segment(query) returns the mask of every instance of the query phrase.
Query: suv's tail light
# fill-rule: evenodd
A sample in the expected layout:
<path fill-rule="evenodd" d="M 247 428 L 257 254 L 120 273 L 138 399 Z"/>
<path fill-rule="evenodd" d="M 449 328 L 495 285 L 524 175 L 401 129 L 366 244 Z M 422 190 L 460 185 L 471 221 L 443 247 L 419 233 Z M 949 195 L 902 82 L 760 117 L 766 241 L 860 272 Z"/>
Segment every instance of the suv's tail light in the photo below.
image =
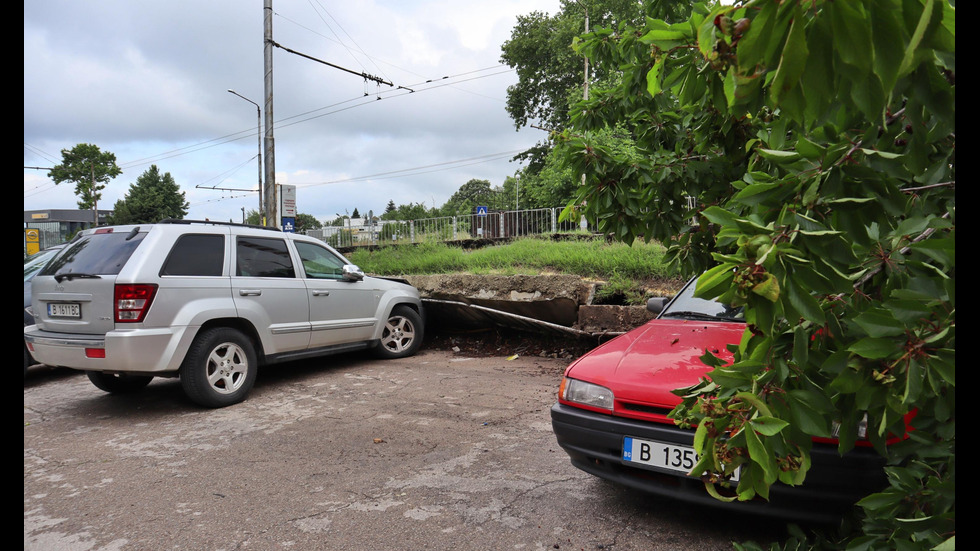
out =
<path fill-rule="evenodd" d="M 154 284 L 116 284 L 114 291 L 114 319 L 116 323 L 131 323 L 142 322 L 151 304 L 158 286 Z"/>

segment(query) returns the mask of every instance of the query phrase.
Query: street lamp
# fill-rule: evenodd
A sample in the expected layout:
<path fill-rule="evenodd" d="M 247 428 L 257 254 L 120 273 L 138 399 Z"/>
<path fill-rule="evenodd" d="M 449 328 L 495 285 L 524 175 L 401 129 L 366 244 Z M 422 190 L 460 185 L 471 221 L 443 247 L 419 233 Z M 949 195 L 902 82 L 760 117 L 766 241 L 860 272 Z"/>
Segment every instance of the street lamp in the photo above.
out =
<path fill-rule="evenodd" d="M 261 225 L 265 225 L 265 220 L 264 197 L 262 181 L 262 157 L 261 153 L 262 149 L 261 142 L 262 137 L 261 128 L 261 108 L 257 103 L 243 96 L 232 89 L 228 89 L 227 91 L 256 106 L 258 115 L 257 137 L 258 143 L 258 184 L 259 206 L 258 212 Z"/>

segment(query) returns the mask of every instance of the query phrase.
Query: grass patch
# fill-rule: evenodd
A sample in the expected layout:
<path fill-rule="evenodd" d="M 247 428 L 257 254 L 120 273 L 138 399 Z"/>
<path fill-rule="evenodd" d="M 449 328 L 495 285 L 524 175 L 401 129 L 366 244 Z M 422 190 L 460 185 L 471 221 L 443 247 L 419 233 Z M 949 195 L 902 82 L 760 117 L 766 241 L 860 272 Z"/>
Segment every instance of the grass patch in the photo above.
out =
<path fill-rule="evenodd" d="M 512 275 L 534 275 L 551 273 L 568 274 L 604 281 L 597 293 L 597 299 L 638 305 L 645 300 L 645 283 L 652 280 L 678 279 L 678 274 L 673 270 L 668 269 L 664 261 L 664 247 L 657 243 L 636 243 L 629 245 L 608 242 L 603 239 L 575 240 L 553 240 L 546 238 L 529 237 L 472 250 L 439 243 L 429 243 L 385 247 L 372 250 L 356 250 L 346 255 L 350 261 L 360 266 L 365 272 L 383 276 L 461 273 Z"/>

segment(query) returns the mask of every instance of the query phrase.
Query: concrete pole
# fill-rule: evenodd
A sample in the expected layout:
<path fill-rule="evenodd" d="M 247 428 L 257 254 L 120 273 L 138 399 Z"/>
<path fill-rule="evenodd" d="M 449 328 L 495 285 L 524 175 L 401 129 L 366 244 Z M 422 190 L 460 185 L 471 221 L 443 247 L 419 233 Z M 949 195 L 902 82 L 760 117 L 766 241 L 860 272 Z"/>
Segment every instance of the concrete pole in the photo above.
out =
<path fill-rule="evenodd" d="M 275 174 L 273 97 L 273 58 L 272 19 L 273 14 L 272 0 L 264 0 L 264 72 L 265 106 L 265 214 L 267 218 L 263 222 L 265 226 L 280 227 L 277 191 L 277 186 L 275 180 Z"/>

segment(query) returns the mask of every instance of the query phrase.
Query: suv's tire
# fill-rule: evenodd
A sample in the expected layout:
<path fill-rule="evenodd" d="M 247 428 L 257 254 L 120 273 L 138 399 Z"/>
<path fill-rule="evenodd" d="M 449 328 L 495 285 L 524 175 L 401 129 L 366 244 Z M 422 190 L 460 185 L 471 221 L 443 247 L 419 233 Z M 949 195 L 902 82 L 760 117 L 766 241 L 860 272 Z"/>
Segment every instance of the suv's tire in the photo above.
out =
<path fill-rule="evenodd" d="M 385 323 L 380 342 L 373 350 L 378 357 L 388 359 L 407 357 L 415 354 L 421 345 L 423 337 L 423 323 L 419 314 L 411 308 L 406 306 L 395 306 Z"/>
<path fill-rule="evenodd" d="M 135 392 L 143 389 L 151 382 L 153 376 L 117 374 L 112 374 L 93 371 L 87 371 L 87 376 L 94 386 L 106 392 L 119 394 Z"/>
<path fill-rule="evenodd" d="M 244 334 L 237 330 L 229 328 L 213 328 L 204 331 L 195 338 L 180 368 L 180 380 L 185 393 L 191 400 L 200 405 L 214 408 L 227 406 L 243 401 L 254 384 L 257 376 L 257 357 L 251 342 Z"/>

